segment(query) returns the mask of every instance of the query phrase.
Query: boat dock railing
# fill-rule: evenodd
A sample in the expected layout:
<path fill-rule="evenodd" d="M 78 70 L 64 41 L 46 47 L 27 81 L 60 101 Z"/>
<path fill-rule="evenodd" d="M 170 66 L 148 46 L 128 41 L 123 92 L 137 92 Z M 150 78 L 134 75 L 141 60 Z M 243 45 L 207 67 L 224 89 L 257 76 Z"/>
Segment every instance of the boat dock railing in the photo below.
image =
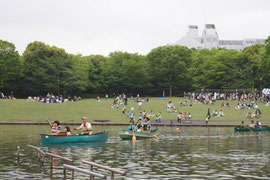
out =
<path fill-rule="evenodd" d="M 105 166 L 92 162 L 86 161 L 87 160 L 82 160 L 82 164 L 83 163 L 90 165 L 90 170 L 93 171 L 94 169 L 94 167 L 101 168 L 105 170 L 107 170 L 111 172 L 111 178 L 112 180 L 114 179 L 114 175 L 115 173 L 118 174 L 124 175 L 128 174 L 126 172 L 115 169 Z"/>
<path fill-rule="evenodd" d="M 73 160 L 65 157 L 62 157 L 62 156 L 51 153 L 46 152 L 46 155 L 50 156 L 50 162 L 51 174 L 52 176 L 53 170 L 53 166 L 54 158 L 57 158 L 63 160 L 66 164 L 68 162 L 73 163 Z"/>
<path fill-rule="evenodd" d="M 38 161 L 42 163 L 43 165 L 44 157 L 46 154 L 46 153 L 39 148 L 35 146 L 31 145 L 28 145 L 26 146 L 36 151 L 38 155 Z"/>
<path fill-rule="evenodd" d="M 80 168 L 70 165 L 64 164 L 63 167 L 64 171 L 63 169 L 64 173 L 64 180 L 66 180 L 66 170 L 70 170 L 72 171 L 72 175 L 71 179 L 73 180 L 74 178 L 74 173 L 75 171 L 89 175 L 90 175 L 90 179 L 94 179 L 95 177 L 103 179 L 106 179 L 106 176 L 104 175 L 99 174 L 91 171 Z"/>

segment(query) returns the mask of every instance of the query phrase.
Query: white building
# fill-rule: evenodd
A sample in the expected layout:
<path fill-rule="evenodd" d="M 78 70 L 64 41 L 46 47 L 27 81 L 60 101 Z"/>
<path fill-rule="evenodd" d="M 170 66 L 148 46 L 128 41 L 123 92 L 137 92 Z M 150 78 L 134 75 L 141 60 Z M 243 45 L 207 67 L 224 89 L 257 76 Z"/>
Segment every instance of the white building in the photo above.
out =
<path fill-rule="evenodd" d="M 254 39 L 234 40 L 219 40 L 219 37 L 214 24 L 205 24 L 205 27 L 202 33 L 202 36 L 199 36 L 198 30 L 198 26 L 196 25 L 189 25 L 187 34 L 179 40 L 174 43 L 169 45 L 180 45 L 185 46 L 189 48 L 201 49 L 206 48 L 204 49 L 220 48 L 233 49 L 241 51 L 245 48 L 252 45 L 257 44 L 265 44 L 265 39 Z"/>

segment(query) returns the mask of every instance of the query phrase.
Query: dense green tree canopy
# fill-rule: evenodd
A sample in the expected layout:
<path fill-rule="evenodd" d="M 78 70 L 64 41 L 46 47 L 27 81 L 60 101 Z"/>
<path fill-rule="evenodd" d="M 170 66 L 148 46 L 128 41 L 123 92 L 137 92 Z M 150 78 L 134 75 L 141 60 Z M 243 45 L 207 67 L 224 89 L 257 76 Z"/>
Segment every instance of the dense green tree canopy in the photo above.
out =
<path fill-rule="evenodd" d="M 184 89 L 188 85 L 185 79 L 189 79 L 186 73 L 191 63 L 191 57 L 192 51 L 186 47 L 180 46 L 164 46 L 153 49 L 147 56 L 149 67 L 149 71 L 151 75 L 152 82 L 155 88 L 160 89 L 164 89 L 169 90 L 169 94 L 171 97 L 173 89 L 180 88 Z"/>
<path fill-rule="evenodd" d="M 19 55 L 15 48 L 14 44 L 13 44 L 9 42 L 0 40 L 0 86 L 1 90 L 0 91 L 10 93 L 10 91 L 13 91 L 17 89 L 22 75 L 22 64 L 20 60 Z"/>
<path fill-rule="evenodd" d="M 191 49 L 181 46 L 164 46 L 158 47 L 150 51 L 146 56 L 142 55 L 118 51 L 110 53 L 108 57 L 100 55 L 94 55 L 86 56 L 69 54 L 63 49 L 40 42 L 36 41 L 29 44 L 22 55 L 20 56 L 12 43 L 0 40 L 0 91 L 6 93 L 15 92 L 17 96 L 40 95 L 45 95 L 49 92 L 56 95 L 61 94 L 65 96 L 87 94 L 116 94 L 125 93 L 129 95 L 134 95 L 138 94 L 151 96 L 156 95 L 161 96 L 164 89 L 170 96 L 188 91 L 199 90 L 203 88 L 210 89 L 232 89 L 236 88 L 247 89 L 259 89 L 270 86 L 270 36 L 266 41 L 265 45 L 256 45 L 250 46 L 241 51 L 223 49 L 199 50 Z"/>

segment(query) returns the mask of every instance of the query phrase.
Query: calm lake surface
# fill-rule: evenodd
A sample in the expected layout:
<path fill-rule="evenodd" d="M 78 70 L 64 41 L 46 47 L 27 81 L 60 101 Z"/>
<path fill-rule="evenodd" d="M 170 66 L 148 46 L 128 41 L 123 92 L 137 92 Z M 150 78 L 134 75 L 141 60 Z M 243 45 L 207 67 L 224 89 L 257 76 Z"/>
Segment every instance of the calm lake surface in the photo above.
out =
<path fill-rule="evenodd" d="M 159 140 L 155 139 L 147 140 L 137 140 L 134 144 L 130 141 L 123 141 L 119 138 L 118 133 L 120 127 L 104 126 L 95 126 L 94 132 L 109 130 L 109 137 L 108 142 L 95 144 L 81 144 L 53 146 L 41 146 L 39 134 L 49 132 L 49 126 L 46 126 L 0 125 L 0 179 L 51 179 L 50 174 L 49 159 L 46 157 L 44 166 L 41 166 L 36 159 L 36 153 L 30 154 L 30 149 L 26 147 L 27 143 L 39 147 L 46 152 L 52 152 L 75 160 L 74 165 L 87 169 L 90 167 L 81 163 L 81 160 L 87 160 L 129 172 L 126 176 L 116 175 L 116 179 L 247 179 L 270 179 L 270 132 L 234 132 L 233 128 L 182 127 L 178 129 L 175 127 L 165 127 L 161 128 L 161 135 Z M 63 179 L 62 162 L 57 160 L 53 163 L 59 167 L 55 170 L 52 179 Z M 16 158 L 16 149 L 18 145 L 21 146 L 21 156 L 18 164 Z M 75 173 L 75 179 L 89 179 L 89 177 L 79 173 Z M 95 171 L 111 177 L 109 173 L 97 170 Z"/>

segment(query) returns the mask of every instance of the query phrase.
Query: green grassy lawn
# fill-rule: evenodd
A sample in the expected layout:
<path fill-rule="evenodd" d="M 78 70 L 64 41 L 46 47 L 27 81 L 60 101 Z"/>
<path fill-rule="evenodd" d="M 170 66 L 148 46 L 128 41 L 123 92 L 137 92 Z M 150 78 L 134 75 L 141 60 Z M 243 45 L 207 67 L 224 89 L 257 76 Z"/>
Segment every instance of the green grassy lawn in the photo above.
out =
<path fill-rule="evenodd" d="M 78 102 L 56 103 L 47 104 L 45 103 L 36 102 L 20 99 L 15 100 L 0 100 L 0 122 L 45 122 L 46 119 L 52 120 L 58 120 L 61 122 L 81 122 L 80 118 L 84 116 L 91 120 L 110 120 L 110 122 L 115 122 L 128 123 L 129 119 L 127 116 L 122 114 L 122 106 L 116 109 L 111 109 L 110 106 L 112 99 L 104 100 L 103 98 L 101 102 L 96 102 L 91 99 L 82 100 Z M 232 107 L 225 107 L 221 108 L 220 105 L 222 101 L 218 101 L 213 105 L 197 104 L 193 104 L 193 106 L 180 107 L 179 101 L 185 101 L 185 98 L 166 98 L 166 100 L 157 100 L 157 98 L 150 98 L 150 103 L 143 103 L 142 110 L 139 110 L 137 102 L 132 101 L 128 101 L 127 111 L 129 111 L 132 106 L 135 108 L 136 120 L 137 120 L 139 112 L 144 111 L 149 112 L 153 109 L 154 115 L 161 111 L 162 115 L 162 120 L 176 120 L 177 116 L 177 113 L 167 113 L 166 108 L 166 103 L 171 100 L 174 104 L 182 113 L 186 112 L 192 114 L 192 120 L 205 120 L 208 108 L 210 108 L 211 115 L 214 109 L 223 110 L 226 116 L 224 117 L 211 117 L 209 124 L 239 124 L 241 120 L 248 120 L 245 116 L 247 112 L 255 112 L 255 109 L 247 110 L 236 110 L 234 107 L 239 101 L 224 101 L 225 103 L 229 102 Z M 270 124 L 270 107 L 264 106 L 262 102 L 257 102 L 262 113 L 261 120 L 264 124 Z M 151 117 L 152 121 L 155 117 Z M 215 119 L 217 121 L 210 122 Z"/>

